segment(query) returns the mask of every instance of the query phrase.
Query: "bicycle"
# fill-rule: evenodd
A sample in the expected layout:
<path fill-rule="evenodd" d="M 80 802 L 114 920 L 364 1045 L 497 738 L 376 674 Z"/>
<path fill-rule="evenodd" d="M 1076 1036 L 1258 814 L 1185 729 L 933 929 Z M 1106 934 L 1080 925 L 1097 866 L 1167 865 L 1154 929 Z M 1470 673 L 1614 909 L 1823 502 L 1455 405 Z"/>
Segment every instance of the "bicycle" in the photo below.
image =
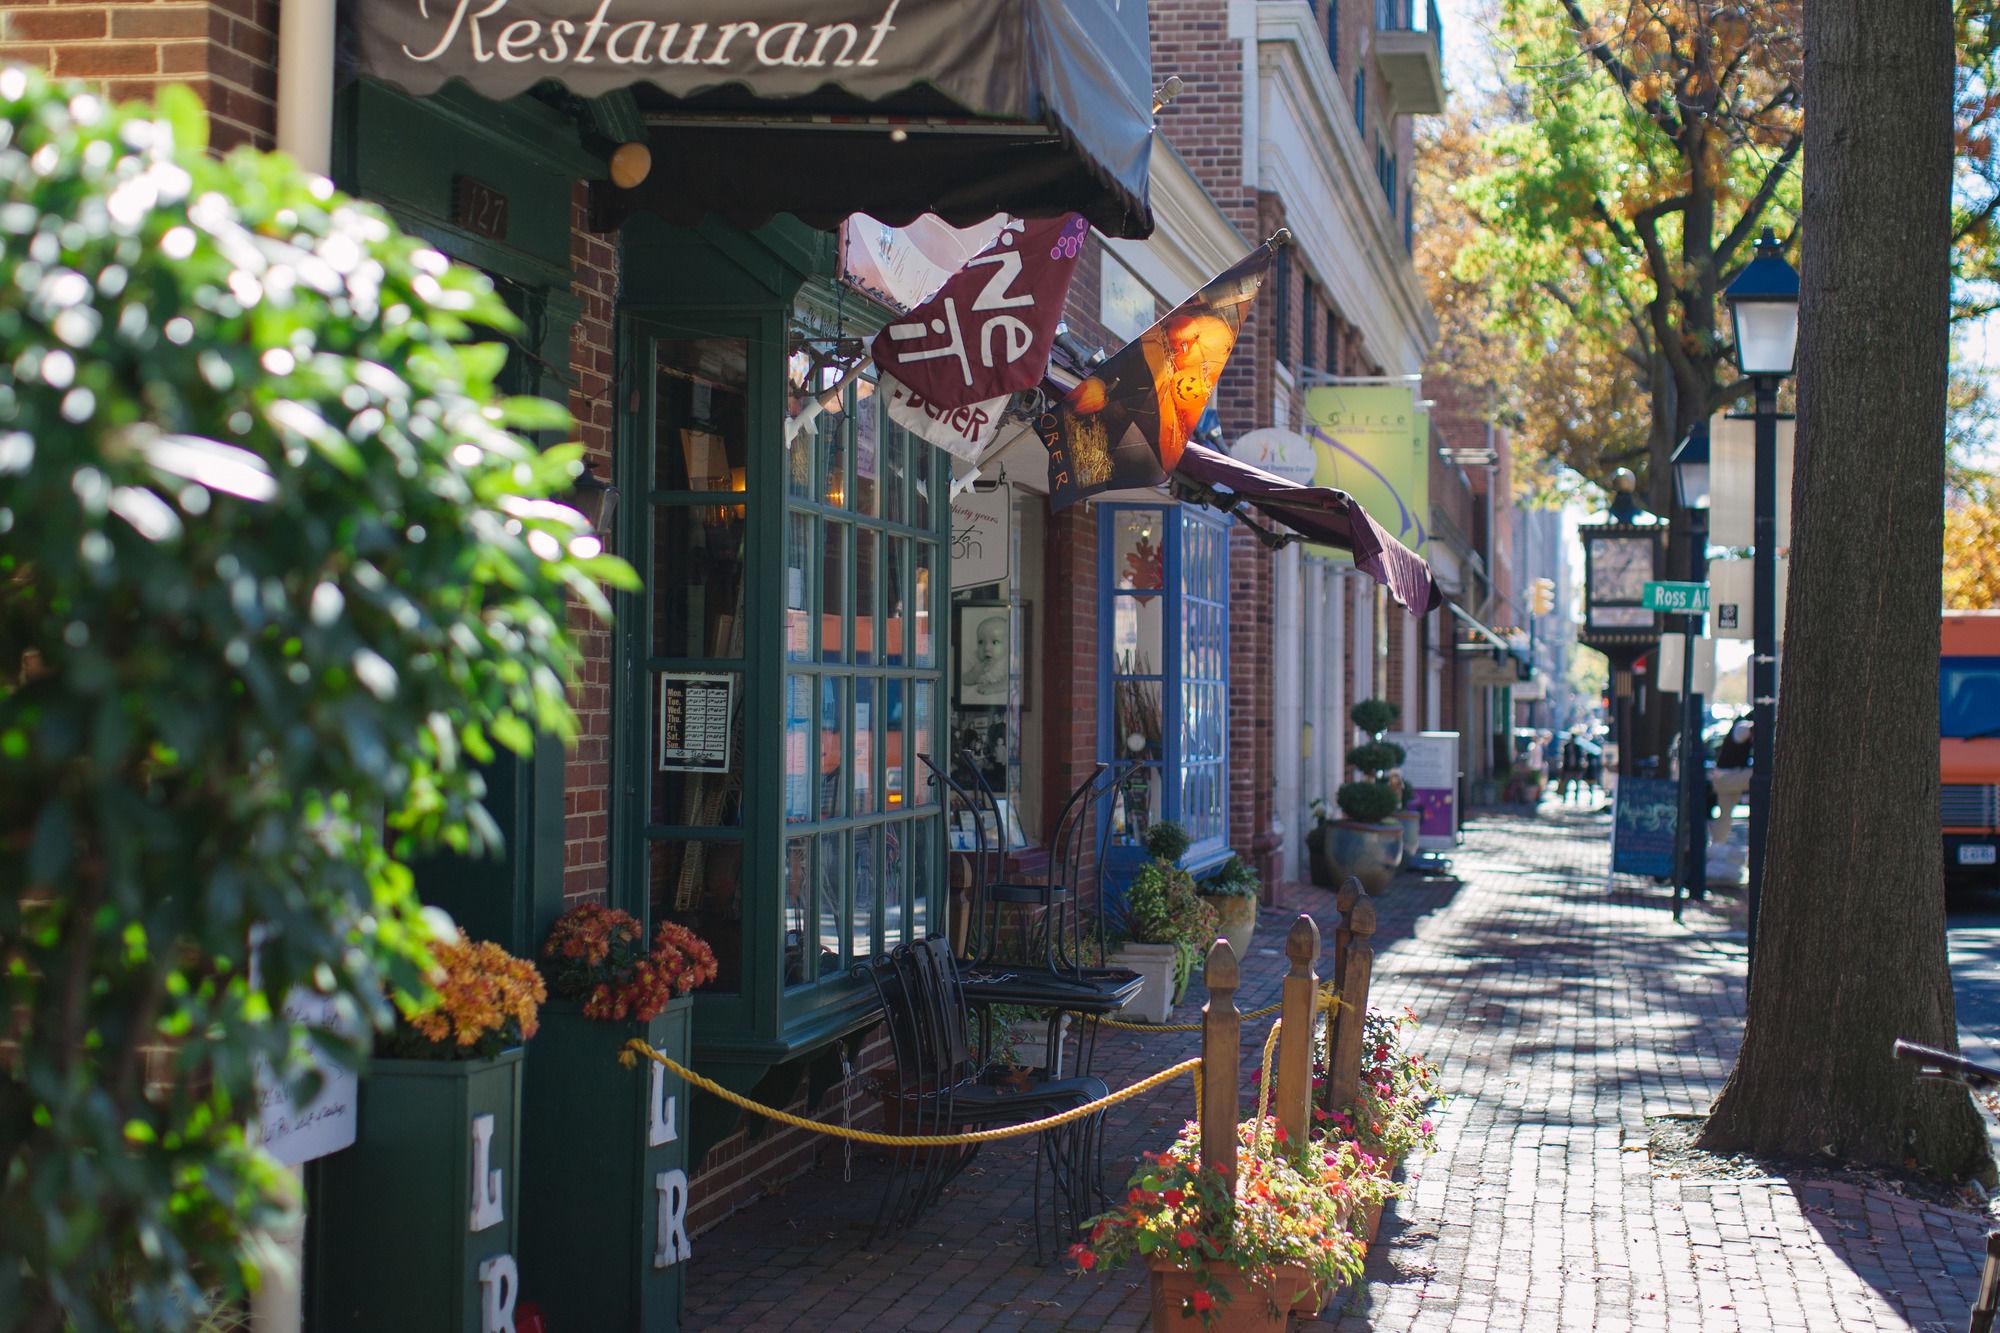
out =
<path fill-rule="evenodd" d="M 1974 1062 L 1956 1054 L 1898 1039 L 1894 1042 L 1894 1058 L 1918 1063 L 1917 1076 L 1958 1082 L 1976 1091 L 2000 1088 L 2000 1070 Z M 1969 1333 L 1991 1333 L 2000 1302 L 2000 1229 L 1989 1229 L 1986 1239 L 1986 1257 L 1977 1296 L 1971 1311 L 1968 1327 Z"/>

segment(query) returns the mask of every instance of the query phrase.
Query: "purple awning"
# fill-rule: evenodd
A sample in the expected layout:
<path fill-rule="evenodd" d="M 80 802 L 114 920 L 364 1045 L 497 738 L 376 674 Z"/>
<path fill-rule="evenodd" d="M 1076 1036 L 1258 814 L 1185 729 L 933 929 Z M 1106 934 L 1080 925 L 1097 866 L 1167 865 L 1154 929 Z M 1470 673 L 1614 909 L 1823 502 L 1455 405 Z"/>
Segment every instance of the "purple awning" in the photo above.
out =
<path fill-rule="evenodd" d="M 1426 614 L 1443 603 L 1443 596 L 1426 562 L 1390 535 L 1348 494 L 1335 488 L 1301 485 L 1196 443 L 1188 444 L 1174 473 L 1229 506 L 1233 496 L 1284 524 L 1305 539 L 1351 552 L 1356 567 L 1387 588 L 1390 595 L 1413 614 Z"/>

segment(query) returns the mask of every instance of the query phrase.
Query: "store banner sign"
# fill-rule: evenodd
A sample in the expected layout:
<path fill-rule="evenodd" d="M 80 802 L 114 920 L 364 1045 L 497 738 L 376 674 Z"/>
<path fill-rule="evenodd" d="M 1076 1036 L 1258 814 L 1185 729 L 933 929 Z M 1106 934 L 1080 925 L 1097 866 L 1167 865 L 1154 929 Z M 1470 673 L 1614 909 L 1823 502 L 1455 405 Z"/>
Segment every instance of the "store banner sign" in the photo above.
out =
<path fill-rule="evenodd" d="M 1012 490 L 999 485 L 991 490 L 968 488 L 951 501 L 952 522 L 951 586 L 955 589 L 982 586 L 1008 581 L 1010 566 Z"/>
<path fill-rule="evenodd" d="M 849 217 L 841 229 L 841 267 L 844 282 L 903 315 L 934 293 L 997 238 L 1009 219 L 1003 213 L 971 227 L 955 227 L 929 214 L 902 226 L 892 226 L 861 213 Z"/>
<path fill-rule="evenodd" d="M 1309 387 L 1304 400 L 1306 431 L 1317 453 L 1313 484 L 1338 489 L 1352 496 L 1393 536 L 1417 555 L 1425 555 L 1429 534 L 1429 417 L 1417 407 L 1415 389 L 1409 385 L 1341 385 Z M 1351 562 L 1351 554 L 1333 548 L 1313 546 L 1309 550 L 1340 562 Z"/>

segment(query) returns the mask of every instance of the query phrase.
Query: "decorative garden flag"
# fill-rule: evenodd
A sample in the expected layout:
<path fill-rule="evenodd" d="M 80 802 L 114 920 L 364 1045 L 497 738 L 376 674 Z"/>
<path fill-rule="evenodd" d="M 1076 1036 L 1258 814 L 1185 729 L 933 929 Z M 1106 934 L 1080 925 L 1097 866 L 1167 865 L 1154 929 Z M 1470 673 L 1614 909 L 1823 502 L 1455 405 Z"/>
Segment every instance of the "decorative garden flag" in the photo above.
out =
<path fill-rule="evenodd" d="M 1046 372 L 1068 289 L 1089 225 L 1079 215 L 1050 219 L 1010 220 L 992 242 L 903 319 L 893 321 L 875 337 L 871 349 L 891 419 L 959 456 L 976 460 L 1013 394 L 1037 386 Z"/>
<path fill-rule="evenodd" d="M 1175 467 L 1195 431 L 1236 341 L 1236 336 L 1280 245 L 1290 239 L 1282 232 L 1211 281 L 1139 337 L 1116 352 L 1085 380 L 1041 415 L 1036 427 L 1050 455 L 1050 502 L 1052 512 L 1106 489 L 1158 485 Z"/>

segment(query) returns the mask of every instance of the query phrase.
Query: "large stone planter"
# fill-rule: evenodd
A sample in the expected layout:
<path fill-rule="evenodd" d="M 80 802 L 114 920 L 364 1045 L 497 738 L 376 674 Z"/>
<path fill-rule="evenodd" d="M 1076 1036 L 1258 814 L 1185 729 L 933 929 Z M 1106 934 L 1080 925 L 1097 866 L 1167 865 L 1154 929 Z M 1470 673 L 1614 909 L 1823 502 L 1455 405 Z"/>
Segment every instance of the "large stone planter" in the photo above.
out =
<path fill-rule="evenodd" d="M 1258 902 L 1254 896 L 1236 894 L 1203 895 L 1203 901 L 1217 912 L 1219 934 L 1227 940 L 1239 962 L 1246 959 L 1257 926 Z"/>
<path fill-rule="evenodd" d="M 1402 861 L 1403 829 L 1400 822 L 1368 824 L 1338 819 L 1327 826 L 1325 845 L 1338 883 L 1350 876 L 1356 878 L 1371 896 L 1379 896 L 1385 892 Z"/>
<path fill-rule="evenodd" d="M 1308 1319 L 1320 1313 L 1332 1293 L 1316 1288 L 1305 1269 L 1291 1265 L 1280 1269 L 1270 1284 L 1258 1287 L 1243 1270 L 1223 1265 L 1211 1265 L 1211 1270 L 1220 1276 L 1230 1299 L 1217 1302 L 1205 1321 L 1201 1313 L 1190 1312 L 1187 1301 L 1198 1288 L 1192 1272 L 1153 1259 L 1150 1274 L 1152 1314 L 1151 1328 L 1157 1333 L 1284 1333 L 1291 1313 Z"/>
<path fill-rule="evenodd" d="M 688 1063 L 692 997 L 680 997 L 647 1023 L 588 1020 L 579 1001 L 551 1000 L 542 1009 L 541 1027 L 527 1061 L 523 1115 L 523 1298 L 540 1307 L 551 1330 L 586 1329 L 617 1333 L 668 1333 L 679 1328 L 687 1243 L 683 1223 L 688 1193 L 685 1170 L 689 1091 L 678 1078 L 648 1059 L 627 1069 L 617 1057 L 635 1036 L 681 1064 Z"/>
<path fill-rule="evenodd" d="M 389 1329 L 433 1330 L 437 1333 L 481 1333 L 483 1305 L 511 1313 L 520 1295 L 518 1252 L 521 1109 L 524 1049 L 514 1048 L 486 1061 L 371 1059 L 358 1088 L 359 1120 L 356 1144 L 319 1162 L 309 1206 L 309 1327 L 320 1333 L 376 1333 Z"/>
<path fill-rule="evenodd" d="M 1158 1024 L 1167 1022 L 1172 1015 L 1176 950 L 1173 945 L 1131 944 L 1124 945 L 1110 960 L 1111 965 L 1128 969 L 1139 974 L 1143 980 L 1140 988 L 1123 1012 L 1123 1016 L 1130 1021 Z"/>

